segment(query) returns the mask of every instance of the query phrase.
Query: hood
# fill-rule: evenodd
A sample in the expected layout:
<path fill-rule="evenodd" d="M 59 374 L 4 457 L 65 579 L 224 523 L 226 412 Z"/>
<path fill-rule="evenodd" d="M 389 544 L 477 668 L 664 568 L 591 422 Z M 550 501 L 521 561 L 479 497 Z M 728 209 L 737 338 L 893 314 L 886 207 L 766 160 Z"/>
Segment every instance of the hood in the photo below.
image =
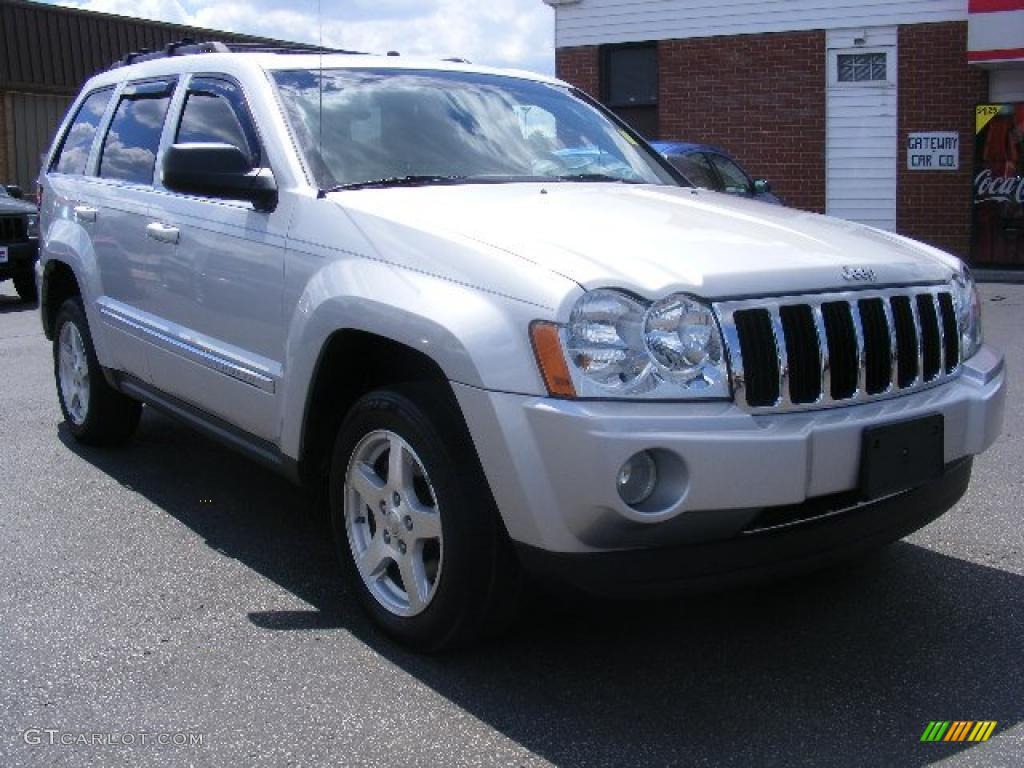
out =
<path fill-rule="evenodd" d="M 843 267 L 869 268 L 879 286 L 949 280 L 955 260 L 923 245 L 859 224 L 703 190 L 645 185 L 557 182 L 549 184 L 489 184 L 354 190 L 331 194 L 374 241 L 388 223 L 438 236 L 464 238 L 505 251 L 572 280 L 585 288 L 618 287 L 654 299 L 676 290 L 710 298 L 840 290 L 858 285 L 843 278 Z"/>
<path fill-rule="evenodd" d="M 5 195 L 0 195 L 0 215 L 7 214 L 23 214 L 36 213 L 36 206 L 32 203 Z"/>

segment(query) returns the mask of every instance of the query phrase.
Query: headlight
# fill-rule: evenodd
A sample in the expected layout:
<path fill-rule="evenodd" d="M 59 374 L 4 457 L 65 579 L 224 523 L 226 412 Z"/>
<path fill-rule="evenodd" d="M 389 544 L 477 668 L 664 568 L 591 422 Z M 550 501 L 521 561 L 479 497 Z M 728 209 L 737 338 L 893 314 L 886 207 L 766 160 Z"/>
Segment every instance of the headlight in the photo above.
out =
<path fill-rule="evenodd" d="M 654 304 L 647 313 L 644 330 L 645 343 L 658 372 L 662 378 L 692 393 L 721 385 L 726 373 L 723 361 L 723 346 L 717 322 L 710 308 L 684 295 L 675 295 Z"/>
<path fill-rule="evenodd" d="M 720 329 L 711 308 L 690 296 L 679 294 L 670 296 L 651 305 L 617 290 L 599 289 L 587 293 L 579 299 L 572 311 L 567 325 L 560 327 L 545 323 L 535 323 L 531 330 L 542 374 L 551 394 L 570 397 L 663 399 L 728 398 L 731 394 Z"/>
<path fill-rule="evenodd" d="M 571 314 L 565 341 L 566 352 L 572 365 L 589 381 L 600 387 L 604 394 L 617 392 L 628 393 L 643 389 L 650 384 L 651 361 L 643 347 L 643 326 L 645 307 L 625 294 L 609 290 L 598 290 L 586 294 L 578 301 Z"/>
<path fill-rule="evenodd" d="M 26 224 L 27 236 L 30 238 L 38 238 L 40 233 L 39 224 L 39 218 L 38 214 L 28 214 L 26 217 Z"/>
<path fill-rule="evenodd" d="M 975 354 L 982 345 L 981 305 L 978 291 L 972 275 L 966 266 L 962 266 L 960 271 L 953 279 L 953 293 L 956 309 L 958 326 L 961 336 L 961 356 L 963 360 L 967 360 Z"/>

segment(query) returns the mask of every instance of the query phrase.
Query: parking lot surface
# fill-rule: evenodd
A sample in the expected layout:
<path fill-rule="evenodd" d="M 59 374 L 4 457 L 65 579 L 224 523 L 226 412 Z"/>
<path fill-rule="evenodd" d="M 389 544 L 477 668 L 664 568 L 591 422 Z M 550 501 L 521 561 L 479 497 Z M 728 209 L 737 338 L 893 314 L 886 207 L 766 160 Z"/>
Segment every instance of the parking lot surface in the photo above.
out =
<path fill-rule="evenodd" d="M 0 294 L 0 766 L 326 766 L 724 766 L 918 766 L 1020 766 L 1024 754 L 1024 285 L 983 285 L 986 339 L 1006 351 L 1011 381 L 1003 437 L 976 464 L 971 488 L 957 508 L 913 536 L 854 566 L 728 593 L 652 603 L 611 603 L 534 597 L 511 634 L 472 651 L 430 658 L 403 651 L 371 628 L 337 569 L 326 529 L 309 510 L 310 501 L 286 482 L 148 409 L 135 440 L 120 450 L 76 446 L 63 426 L 52 382 L 52 360 L 34 308 L 18 303 L 8 282 Z M 929 720 L 998 720 L 992 739 L 982 744 L 920 742 Z"/>

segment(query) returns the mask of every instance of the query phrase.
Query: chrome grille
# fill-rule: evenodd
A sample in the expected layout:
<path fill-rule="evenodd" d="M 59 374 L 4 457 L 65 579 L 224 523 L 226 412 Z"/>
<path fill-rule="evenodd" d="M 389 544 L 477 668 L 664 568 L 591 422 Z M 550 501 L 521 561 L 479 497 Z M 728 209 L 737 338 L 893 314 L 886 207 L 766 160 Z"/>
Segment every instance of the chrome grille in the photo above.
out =
<path fill-rule="evenodd" d="M 959 372 L 960 361 L 959 333 L 952 294 L 944 288 L 927 287 L 856 291 L 832 294 L 720 302 L 715 304 L 729 355 L 734 393 L 739 404 L 755 411 L 803 410 L 864 402 L 898 395 L 940 383 Z"/>

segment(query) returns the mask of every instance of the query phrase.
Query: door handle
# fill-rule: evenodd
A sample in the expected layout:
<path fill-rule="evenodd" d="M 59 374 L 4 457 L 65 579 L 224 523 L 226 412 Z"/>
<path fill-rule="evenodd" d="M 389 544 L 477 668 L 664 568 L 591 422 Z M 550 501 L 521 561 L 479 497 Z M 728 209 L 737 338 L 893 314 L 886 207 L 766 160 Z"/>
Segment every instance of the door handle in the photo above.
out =
<path fill-rule="evenodd" d="M 146 230 L 147 236 L 159 242 L 170 244 L 177 244 L 178 242 L 180 233 L 178 228 L 162 224 L 158 222 L 154 222 L 147 225 Z"/>
<path fill-rule="evenodd" d="M 97 209 L 87 206 L 80 205 L 74 208 L 74 215 L 76 220 L 80 222 L 95 222 L 97 218 Z"/>

